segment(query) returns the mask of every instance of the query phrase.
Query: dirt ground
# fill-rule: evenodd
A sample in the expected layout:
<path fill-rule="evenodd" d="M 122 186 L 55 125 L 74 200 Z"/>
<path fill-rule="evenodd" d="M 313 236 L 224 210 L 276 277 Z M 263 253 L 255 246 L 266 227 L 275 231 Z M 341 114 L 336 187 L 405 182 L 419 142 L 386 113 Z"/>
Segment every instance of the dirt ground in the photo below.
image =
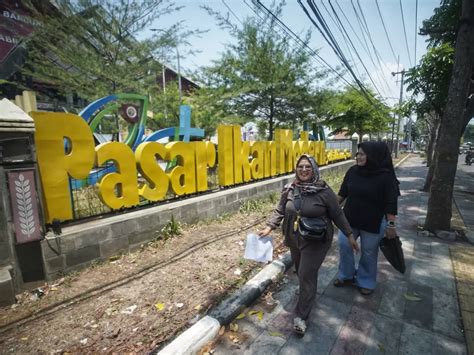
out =
<path fill-rule="evenodd" d="M 147 353 L 194 323 L 211 308 L 260 270 L 263 265 L 243 259 L 246 234 L 259 229 L 273 206 L 268 203 L 258 212 L 240 213 L 195 225 L 183 226 L 181 235 L 148 243 L 139 251 L 117 257 L 43 286 L 39 289 L 18 295 L 18 303 L 10 307 L 0 309 L 0 348 L 2 353 L 60 353 L 121 352 Z M 277 232 L 274 236 L 274 257 L 284 252 L 281 235 Z"/>

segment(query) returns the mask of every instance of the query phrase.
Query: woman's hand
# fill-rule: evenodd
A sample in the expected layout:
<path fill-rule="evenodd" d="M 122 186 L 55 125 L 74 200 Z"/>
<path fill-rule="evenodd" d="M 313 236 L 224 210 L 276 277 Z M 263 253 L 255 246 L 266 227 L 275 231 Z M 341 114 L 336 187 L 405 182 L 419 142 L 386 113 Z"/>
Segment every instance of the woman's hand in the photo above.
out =
<path fill-rule="evenodd" d="M 257 232 L 257 235 L 260 237 L 264 237 L 268 235 L 272 230 L 272 228 L 268 226 L 263 229 Z"/>
<path fill-rule="evenodd" d="M 387 239 L 391 239 L 396 238 L 397 234 L 396 229 L 394 226 L 390 226 L 385 229 L 385 236 Z"/>
<path fill-rule="evenodd" d="M 360 251 L 357 241 L 355 239 L 353 234 L 351 233 L 348 237 L 348 241 L 352 248 L 356 253 L 359 253 Z"/>

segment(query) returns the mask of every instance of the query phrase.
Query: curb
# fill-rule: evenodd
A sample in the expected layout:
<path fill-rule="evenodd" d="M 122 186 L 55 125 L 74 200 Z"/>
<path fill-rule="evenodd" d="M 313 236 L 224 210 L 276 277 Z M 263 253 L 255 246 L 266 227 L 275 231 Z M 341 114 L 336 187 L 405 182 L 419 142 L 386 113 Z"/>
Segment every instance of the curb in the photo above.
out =
<path fill-rule="evenodd" d="M 263 293 L 266 288 L 288 269 L 292 264 L 290 252 L 285 252 L 278 261 L 276 260 L 266 266 L 242 287 L 213 309 L 205 316 L 192 326 L 186 330 L 173 340 L 161 350 L 151 352 L 160 355 L 196 354 L 209 342 L 213 340 L 218 334 L 221 327 L 230 323 L 236 317 L 240 314 L 243 309 L 251 304 Z M 412 155 L 408 154 L 393 167 L 396 168 Z"/>
<path fill-rule="evenodd" d="M 213 340 L 218 334 L 221 327 L 230 323 L 246 307 L 253 303 L 262 294 L 265 289 L 289 268 L 292 264 L 290 253 L 286 252 L 280 258 L 267 265 L 243 286 L 196 323 L 182 333 L 170 343 L 161 350 L 151 352 L 161 355 L 184 354 L 196 354 L 209 342 Z"/>

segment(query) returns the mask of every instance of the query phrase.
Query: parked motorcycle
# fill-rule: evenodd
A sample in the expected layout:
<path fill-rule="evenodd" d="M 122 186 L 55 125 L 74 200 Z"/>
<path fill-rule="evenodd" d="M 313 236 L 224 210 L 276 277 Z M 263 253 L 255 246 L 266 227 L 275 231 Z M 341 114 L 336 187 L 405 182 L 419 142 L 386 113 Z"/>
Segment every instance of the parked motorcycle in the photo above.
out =
<path fill-rule="evenodd" d="M 465 164 L 469 166 L 472 164 L 473 157 L 472 153 L 468 152 L 466 155 L 465 160 Z"/>

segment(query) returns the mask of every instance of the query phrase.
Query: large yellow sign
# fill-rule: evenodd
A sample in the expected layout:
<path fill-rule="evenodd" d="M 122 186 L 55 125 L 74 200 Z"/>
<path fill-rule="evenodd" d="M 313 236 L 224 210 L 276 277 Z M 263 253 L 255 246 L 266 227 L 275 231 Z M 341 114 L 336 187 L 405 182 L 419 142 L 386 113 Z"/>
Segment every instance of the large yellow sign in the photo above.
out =
<path fill-rule="evenodd" d="M 176 195 L 184 195 L 207 190 L 207 171 L 218 162 L 219 185 L 229 186 L 293 171 L 296 158 L 304 152 L 313 155 L 321 166 L 328 163 L 324 142 L 308 140 L 308 132 L 302 132 L 298 141 L 292 141 L 292 130 L 275 130 L 275 141 L 242 142 L 240 126 L 226 126 L 222 125 L 218 127 L 218 151 L 216 157 L 216 146 L 210 142 L 173 142 L 166 144 L 154 142 L 145 142 L 139 145 L 134 153 L 127 144 L 116 142 L 103 143 L 95 147 L 92 133 L 85 120 L 75 114 L 42 112 L 31 112 L 36 128 L 35 141 L 44 199 L 47 223 L 54 219 L 69 220 L 73 218 L 70 193 L 69 178 L 82 179 L 87 178 L 93 167 L 101 167 L 113 162 L 114 169 L 102 177 L 98 184 L 100 199 L 108 206 L 113 209 L 136 206 L 139 202 L 141 197 L 151 201 L 163 200 L 170 188 Z M 169 173 L 163 170 L 159 162 L 168 162 L 177 159 L 177 164 Z M 144 183 L 137 182 L 139 174 L 144 179 Z"/>

